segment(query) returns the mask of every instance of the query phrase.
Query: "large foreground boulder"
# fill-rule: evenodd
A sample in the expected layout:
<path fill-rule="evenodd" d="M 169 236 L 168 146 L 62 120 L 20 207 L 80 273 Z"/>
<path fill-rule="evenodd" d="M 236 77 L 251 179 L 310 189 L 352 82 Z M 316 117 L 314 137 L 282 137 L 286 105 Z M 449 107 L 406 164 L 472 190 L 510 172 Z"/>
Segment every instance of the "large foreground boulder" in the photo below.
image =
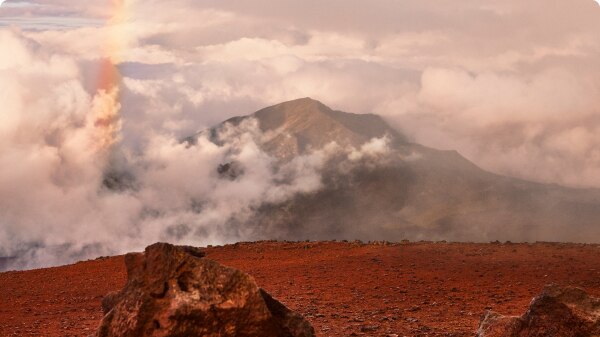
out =
<path fill-rule="evenodd" d="M 527 312 L 522 317 L 505 316 L 492 312 L 487 312 L 482 320 L 476 337 L 600 337 L 600 299 L 591 297 L 582 289 L 570 287 L 562 288 L 555 285 L 550 285 L 545 288 L 542 294 L 533 299 Z"/>
<path fill-rule="evenodd" d="M 193 247 L 180 247 L 162 243 L 158 243 L 146 248 L 145 253 L 128 253 L 125 258 L 129 281 L 121 292 L 108 295 L 103 301 L 104 318 L 96 334 L 97 337 L 138 337 L 151 336 L 155 337 L 238 336 L 309 337 L 314 336 L 314 330 L 302 316 L 291 311 L 257 286 L 252 277 L 238 270 L 225 267 L 214 261 L 204 258 L 203 252 Z"/>

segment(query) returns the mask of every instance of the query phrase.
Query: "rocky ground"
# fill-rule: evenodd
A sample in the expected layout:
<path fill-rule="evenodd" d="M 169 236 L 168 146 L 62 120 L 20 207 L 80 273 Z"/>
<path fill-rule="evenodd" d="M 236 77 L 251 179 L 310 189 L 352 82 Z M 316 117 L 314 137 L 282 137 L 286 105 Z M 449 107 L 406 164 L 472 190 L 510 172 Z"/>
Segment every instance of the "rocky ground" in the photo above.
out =
<path fill-rule="evenodd" d="M 527 309 L 532 297 L 540 293 L 545 284 L 552 283 L 582 287 L 595 296 L 600 295 L 600 246 L 567 244 L 473 244 L 439 243 L 368 244 L 337 242 L 313 242 L 291 243 L 261 242 L 206 248 L 207 256 L 226 265 L 238 268 L 254 276 L 258 284 L 291 308 L 305 315 L 315 328 L 319 336 L 474 336 L 482 314 L 487 308 L 508 315 L 520 315 Z M 20 272 L 0 273 L 0 336 L 87 336 L 93 332 L 102 318 L 100 301 L 104 294 L 122 288 L 126 280 L 123 257 L 110 257 L 62 267 Z"/>

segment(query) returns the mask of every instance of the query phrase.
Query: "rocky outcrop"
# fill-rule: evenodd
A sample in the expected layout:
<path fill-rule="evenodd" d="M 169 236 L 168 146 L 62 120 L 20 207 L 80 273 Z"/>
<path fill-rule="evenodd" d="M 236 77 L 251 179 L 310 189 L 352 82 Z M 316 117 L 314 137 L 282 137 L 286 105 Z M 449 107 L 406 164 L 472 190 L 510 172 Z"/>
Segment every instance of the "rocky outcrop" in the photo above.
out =
<path fill-rule="evenodd" d="M 291 311 L 257 286 L 252 277 L 238 270 L 222 266 L 216 262 L 205 258 L 203 252 L 193 247 L 180 247 L 162 243 L 158 243 L 146 248 L 144 253 L 127 254 L 125 258 L 128 274 L 128 281 L 124 289 L 119 292 L 108 295 L 103 301 L 104 318 L 96 334 L 97 337 L 134 337 L 154 336 L 158 337 L 195 336 L 238 336 L 309 337 L 314 335 L 314 330 L 300 315 Z"/>
<path fill-rule="evenodd" d="M 564 288 L 554 285 L 550 285 L 545 288 L 542 294 L 533 299 L 527 312 L 522 317 L 505 316 L 489 311 L 482 320 L 476 337 L 546 337 L 550 336 L 565 337 L 595 337 L 600 336 L 600 299 L 591 297 L 582 289 L 570 287 Z"/>

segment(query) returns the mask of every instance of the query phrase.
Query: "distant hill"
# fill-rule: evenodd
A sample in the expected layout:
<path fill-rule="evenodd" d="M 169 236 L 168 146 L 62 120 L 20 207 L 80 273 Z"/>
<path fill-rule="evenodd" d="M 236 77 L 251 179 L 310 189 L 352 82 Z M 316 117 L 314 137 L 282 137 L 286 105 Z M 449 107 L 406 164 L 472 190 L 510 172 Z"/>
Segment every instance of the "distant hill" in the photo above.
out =
<path fill-rule="evenodd" d="M 595 189 L 583 190 L 530 182 L 486 172 L 454 151 L 440 151 L 411 142 L 377 115 L 348 113 L 334 110 L 315 100 L 303 98 L 262 109 L 249 116 L 235 117 L 209 131 L 215 135 L 224 126 L 235 127 L 245 120 L 255 118 L 265 136 L 260 147 L 282 163 L 335 142 L 342 147 L 350 146 L 359 148 L 374 138 L 387 137 L 390 149 L 382 158 L 353 161 L 342 155 L 332 157 L 322 173 L 324 188 L 309 194 L 299 194 L 281 204 L 263 204 L 249 221 L 239 225 L 251 227 L 256 238 L 296 239 L 431 240 L 477 241 L 498 240 L 600 242 L 600 191 Z M 192 145 L 194 136 L 187 139 Z"/>

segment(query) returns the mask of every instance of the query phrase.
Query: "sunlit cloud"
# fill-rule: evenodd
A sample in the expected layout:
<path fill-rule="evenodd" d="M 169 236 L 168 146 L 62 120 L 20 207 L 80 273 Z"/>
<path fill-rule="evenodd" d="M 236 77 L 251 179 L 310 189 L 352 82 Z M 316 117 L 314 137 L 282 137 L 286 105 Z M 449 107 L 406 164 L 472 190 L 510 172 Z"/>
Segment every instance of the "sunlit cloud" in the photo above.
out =
<path fill-rule="evenodd" d="M 204 230 L 204 239 L 217 242 L 236 237 L 207 227 L 210 222 L 234 212 L 213 195 L 231 199 L 233 187 L 244 191 L 235 202 L 248 208 L 265 195 L 285 197 L 294 191 L 273 188 L 267 168 L 270 160 L 250 141 L 254 132 L 249 126 L 247 142 L 223 148 L 205 142 L 200 149 L 187 149 L 178 141 L 233 116 L 245 114 L 282 101 L 309 96 L 343 111 L 380 114 L 414 141 L 437 148 L 455 149 L 489 171 L 532 180 L 581 187 L 600 187 L 600 12 L 594 1 L 502 0 L 475 0 L 455 1 L 333 0 L 329 1 L 137 0 L 7 0 L 0 9 L 0 164 L 0 194 L 13 196 L 0 199 L 0 209 L 11 211 L 3 215 L 0 242 L 15 242 L 1 247 L 0 255 L 14 254 L 24 242 L 49 244 L 71 252 L 110 253 L 141 247 L 148 242 L 128 240 L 96 249 L 93 243 L 108 241 L 116 235 L 134 239 L 143 228 L 151 239 L 161 238 L 167 227 L 185 237 L 182 223 L 191 223 Z M 229 159 L 226 151 L 234 151 L 238 160 L 251 160 L 257 164 L 252 181 L 206 185 L 201 180 L 214 178 L 209 168 Z M 107 193 L 99 188 L 109 167 L 119 172 L 133 169 L 144 186 L 135 193 Z M 201 218 L 175 195 L 178 188 L 196 199 L 207 198 L 212 208 Z M 319 169 L 320 158 L 303 158 L 315 173 Z M 60 246 L 83 237 L 95 237 L 71 247 Z M 160 191 L 169 194 L 169 205 L 160 205 Z M 314 175 L 304 177 L 312 188 L 319 188 Z M 382 142 L 375 142 L 364 150 L 379 152 Z M 194 185 L 183 178 L 199 171 Z M 153 219 L 157 207 L 163 216 Z"/>

